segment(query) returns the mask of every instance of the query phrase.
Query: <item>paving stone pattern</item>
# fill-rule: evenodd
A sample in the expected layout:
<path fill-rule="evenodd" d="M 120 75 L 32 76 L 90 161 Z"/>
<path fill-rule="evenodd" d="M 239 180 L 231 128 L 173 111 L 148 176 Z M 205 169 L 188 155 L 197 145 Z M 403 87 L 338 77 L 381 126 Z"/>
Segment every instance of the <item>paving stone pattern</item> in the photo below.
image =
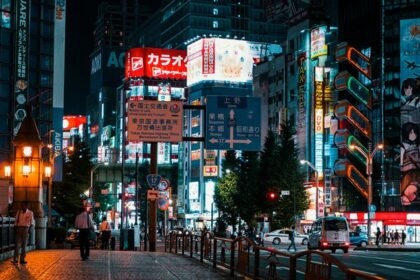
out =
<path fill-rule="evenodd" d="M 36 250 L 28 253 L 26 260 L 29 262 L 25 265 L 17 264 L 12 264 L 10 259 L 0 262 L 0 279 L 19 279 L 60 280 L 81 280 L 86 279 L 93 280 L 98 279 L 102 280 L 145 279 L 151 280 L 158 279 L 198 279 L 202 280 L 211 279 L 231 279 L 228 274 L 218 270 L 213 269 L 210 265 L 203 264 L 196 260 L 181 256 L 159 252 L 154 253 L 146 252 L 120 251 L 108 251 L 92 250 L 88 261 L 82 261 L 80 257 L 79 250 Z"/>

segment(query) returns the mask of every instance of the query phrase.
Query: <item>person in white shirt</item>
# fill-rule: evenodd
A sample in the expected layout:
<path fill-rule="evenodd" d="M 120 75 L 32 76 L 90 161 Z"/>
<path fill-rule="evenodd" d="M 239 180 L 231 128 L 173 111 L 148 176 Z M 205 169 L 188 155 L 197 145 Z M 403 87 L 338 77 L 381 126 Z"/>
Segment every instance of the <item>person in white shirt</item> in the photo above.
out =
<path fill-rule="evenodd" d="M 94 230 L 93 222 L 86 208 L 82 208 L 80 214 L 76 216 L 75 222 L 75 226 L 79 231 L 79 232 L 80 254 L 83 261 L 87 260 L 89 257 L 89 238 L 90 230 Z"/>
<path fill-rule="evenodd" d="M 19 249 L 21 249 L 20 260 L 21 265 L 28 263 L 25 261 L 27 241 L 28 239 L 28 234 L 34 225 L 34 216 L 32 211 L 28 209 L 28 202 L 24 201 L 21 205 L 21 209 L 17 211 L 15 219 L 15 247 L 14 254 L 13 263 L 18 263 L 19 253 Z"/>
<path fill-rule="evenodd" d="M 107 220 L 105 215 L 103 218 L 102 216 L 102 221 L 100 225 L 101 239 L 101 248 L 102 250 L 107 249 L 109 249 L 109 240 L 111 236 L 111 228 Z"/>

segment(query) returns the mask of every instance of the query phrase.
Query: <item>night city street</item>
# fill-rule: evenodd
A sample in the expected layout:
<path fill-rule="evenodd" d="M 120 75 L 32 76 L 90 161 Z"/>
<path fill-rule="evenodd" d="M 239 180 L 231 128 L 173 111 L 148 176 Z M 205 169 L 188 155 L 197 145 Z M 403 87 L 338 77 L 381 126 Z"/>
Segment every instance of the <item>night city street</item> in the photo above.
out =
<path fill-rule="evenodd" d="M 0 0 L 0 279 L 290 279 L 353 279 L 376 280 L 420 279 L 420 0 L 47 0 Z"/>

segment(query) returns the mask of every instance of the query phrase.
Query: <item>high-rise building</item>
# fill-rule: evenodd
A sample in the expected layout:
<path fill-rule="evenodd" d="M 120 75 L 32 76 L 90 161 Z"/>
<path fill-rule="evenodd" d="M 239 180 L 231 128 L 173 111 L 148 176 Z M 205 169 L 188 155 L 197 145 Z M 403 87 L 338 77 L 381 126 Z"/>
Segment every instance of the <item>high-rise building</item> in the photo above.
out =
<path fill-rule="evenodd" d="M 267 22 L 265 15 L 265 10 L 264 1 L 215 1 L 211 0 L 203 1 L 196 0 L 180 1 L 173 0 L 165 2 L 161 12 L 161 47 L 180 49 L 185 47 L 189 40 L 194 40 L 200 37 L 218 37 L 270 43 L 281 42 L 284 40 L 286 32 L 286 25 L 274 22 Z"/>
<path fill-rule="evenodd" d="M 93 34 L 94 38 L 94 50 L 91 55 L 90 87 L 89 94 L 87 98 L 87 133 L 88 141 L 94 161 L 103 160 L 105 154 L 109 157 L 115 156 L 115 141 L 112 140 L 115 135 L 116 115 L 116 103 L 117 99 L 116 90 L 117 86 L 121 85 L 123 77 L 125 58 L 125 53 L 129 45 L 130 34 L 158 8 L 159 1 L 152 3 L 148 1 L 130 0 L 125 0 L 121 1 L 102 1 L 98 7 L 98 16 L 95 22 Z"/>
<path fill-rule="evenodd" d="M 13 147 L 12 140 L 19 128 L 21 122 L 28 114 L 26 105 L 31 105 L 32 115 L 36 122 L 43 143 L 50 143 L 51 130 L 55 131 L 55 151 L 59 154 L 61 150 L 61 141 L 64 88 L 64 71 L 56 69 L 58 62 L 63 70 L 64 59 L 65 17 L 66 5 L 65 1 L 58 1 L 52 0 L 44 1 L 2 0 L 0 5 L 0 113 L 2 120 L 0 127 L 0 163 L 11 161 L 13 156 Z M 0 197 L 9 197 L 5 193 L 0 193 Z M 9 184 L 5 181 L 0 181 L 3 186 Z M 0 189 L 7 191 L 7 187 L 1 187 Z M 56 177 L 55 181 L 61 179 Z"/>

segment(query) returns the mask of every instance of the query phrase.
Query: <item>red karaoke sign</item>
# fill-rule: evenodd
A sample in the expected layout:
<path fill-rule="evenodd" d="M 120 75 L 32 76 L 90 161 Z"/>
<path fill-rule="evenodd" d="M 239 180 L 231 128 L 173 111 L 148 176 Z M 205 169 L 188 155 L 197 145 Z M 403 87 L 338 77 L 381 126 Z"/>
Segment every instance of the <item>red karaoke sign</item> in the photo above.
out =
<path fill-rule="evenodd" d="M 125 72 L 125 79 L 143 77 L 161 79 L 172 79 L 185 80 L 187 75 L 186 64 L 186 51 L 184 50 L 161 49 L 153 48 L 132 48 L 126 53 Z"/>

